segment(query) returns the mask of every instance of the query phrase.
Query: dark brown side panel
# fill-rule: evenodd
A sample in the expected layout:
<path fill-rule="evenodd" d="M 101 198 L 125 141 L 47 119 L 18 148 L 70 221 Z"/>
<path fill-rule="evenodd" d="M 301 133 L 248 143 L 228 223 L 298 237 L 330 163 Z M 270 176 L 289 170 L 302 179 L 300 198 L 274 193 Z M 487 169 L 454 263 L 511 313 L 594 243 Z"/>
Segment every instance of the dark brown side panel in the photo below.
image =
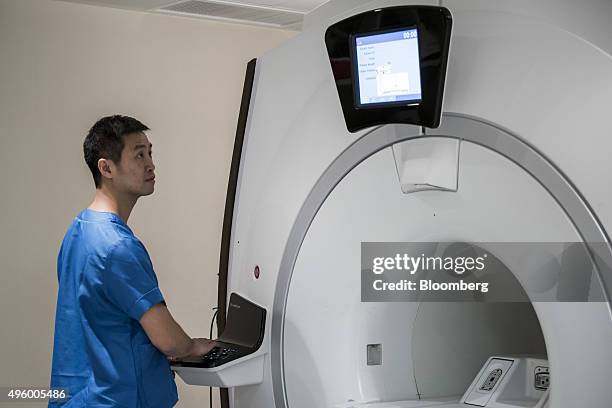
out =
<path fill-rule="evenodd" d="M 256 59 L 252 59 L 247 65 L 242 97 L 241 102 L 237 126 L 225 204 L 218 276 L 218 300 L 217 331 L 219 334 L 224 331 L 226 323 L 227 289 L 227 280 L 230 248 L 231 244 L 231 232 L 239 170 L 244 138 L 246 128 L 254 78 L 256 63 Z M 221 408 L 230 408 L 228 392 L 227 388 L 222 388 L 220 392 Z"/>

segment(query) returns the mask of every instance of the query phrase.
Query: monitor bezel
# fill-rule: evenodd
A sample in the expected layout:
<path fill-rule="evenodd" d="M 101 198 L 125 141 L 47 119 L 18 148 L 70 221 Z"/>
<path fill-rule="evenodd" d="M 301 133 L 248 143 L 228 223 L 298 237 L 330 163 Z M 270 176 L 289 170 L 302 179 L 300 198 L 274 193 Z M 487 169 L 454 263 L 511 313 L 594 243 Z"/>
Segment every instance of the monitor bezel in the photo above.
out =
<path fill-rule="evenodd" d="M 389 124 L 408 124 L 432 128 L 438 127 L 441 119 L 446 73 L 451 39 L 452 23 L 452 15 L 447 8 L 439 6 L 407 5 L 378 8 L 357 14 L 331 24 L 325 31 L 325 41 L 330 67 L 330 74 L 335 84 L 342 113 L 347 130 L 352 133 L 374 126 Z M 355 105 L 354 84 L 352 74 L 349 38 L 351 34 L 404 28 L 417 25 L 419 36 L 419 43 L 422 102 L 417 105 L 387 105 L 383 107 L 358 109 Z"/>

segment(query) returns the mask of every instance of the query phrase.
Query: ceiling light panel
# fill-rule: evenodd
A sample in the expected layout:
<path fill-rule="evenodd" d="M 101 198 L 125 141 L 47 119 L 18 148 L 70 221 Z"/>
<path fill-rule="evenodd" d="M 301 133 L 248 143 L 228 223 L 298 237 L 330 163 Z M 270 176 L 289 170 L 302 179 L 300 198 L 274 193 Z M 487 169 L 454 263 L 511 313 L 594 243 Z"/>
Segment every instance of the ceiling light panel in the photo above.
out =
<path fill-rule="evenodd" d="M 232 21 L 246 22 L 271 26 L 283 27 L 296 25 L 302 22 L 304 13 L 295 11 L 272 7 L 258 6 L 227 2 L 204 0 L 186 0 L 157 9 L 161 12 L 202 17 L 206 17 Z"/>

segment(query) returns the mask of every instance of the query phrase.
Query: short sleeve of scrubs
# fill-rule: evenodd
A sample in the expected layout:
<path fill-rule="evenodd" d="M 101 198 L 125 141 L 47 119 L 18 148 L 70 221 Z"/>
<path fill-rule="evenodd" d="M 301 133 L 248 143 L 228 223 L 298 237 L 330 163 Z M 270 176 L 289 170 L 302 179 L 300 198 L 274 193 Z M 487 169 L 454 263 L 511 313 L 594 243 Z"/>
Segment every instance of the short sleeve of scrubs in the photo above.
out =
<path fill-rule="evenodd" d="M 119 309 L 135 320 L 139 320 L 146 311 L 156 304 L 164 302 L 162 294 L 159 289 L 149 256 L 139 240 L 125 239 L 120 242 L 114 247 L 107 260 L 106 267 L 103 274 L 103 286 L 107 296 Z"/>

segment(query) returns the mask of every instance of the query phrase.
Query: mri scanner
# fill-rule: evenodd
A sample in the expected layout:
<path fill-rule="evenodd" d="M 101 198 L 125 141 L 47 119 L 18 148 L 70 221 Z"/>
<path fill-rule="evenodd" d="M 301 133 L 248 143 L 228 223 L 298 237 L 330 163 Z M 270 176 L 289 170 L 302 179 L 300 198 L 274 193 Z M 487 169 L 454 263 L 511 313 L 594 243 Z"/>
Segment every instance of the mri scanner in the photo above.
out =
<path fill-rule="evenodd" d="M 607 119 L 612 107 L 612 2 L 446 0 L 438 2 L 332 0 L 306 16 L 303 33 L 248 64 L 226 202 L 219 280 L 219 347 L 204 358 L 173 362 L 173 369 L 188 384 L 222 387 L 222 406 L 236 408 L 391 407 L 501 407 L 612 408 L 612 252 L 609 232 L 612 227 L 612 128 Z M 496 245 L 520 245 L 521 251 L 498 252 L 499 262 L 505 265 L 529 301 L 500 301 L 493 298 L 470 301 L 369 301 L 363 297 L 363 253 L 366 243 L 409 243 L 413 242 L 470 243 L 489 250 Z M 400 56 L 387 54 L 390 41 L 397 41 Z M 567 249 L 569 244 L 584 248 L 582 255 Z"/>

